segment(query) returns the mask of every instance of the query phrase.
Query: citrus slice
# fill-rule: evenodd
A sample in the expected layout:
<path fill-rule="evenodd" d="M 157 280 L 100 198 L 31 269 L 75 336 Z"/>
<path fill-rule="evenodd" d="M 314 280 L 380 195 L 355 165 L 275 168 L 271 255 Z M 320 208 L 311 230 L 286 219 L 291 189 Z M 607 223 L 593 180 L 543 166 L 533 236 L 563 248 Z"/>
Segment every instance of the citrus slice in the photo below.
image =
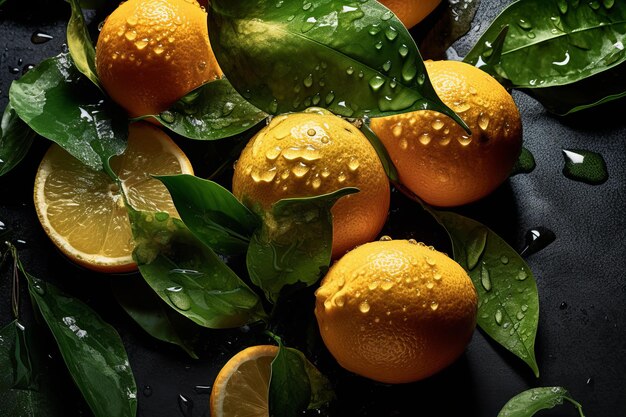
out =
<path fill-rule="evenodd" d="M 269 417 L 268 395 L 271 372 L 271 364 L 278 353 L 278 347 L 270 345 L 259 345 L 247 348 L 237 354 L 228 361 L 220 371 L 213 385 L 210 400 L 210 407 L 211 417 Z"/>
<path fill-rule="evenodd" d="M 38 169 L 35 180 L 34 195 L 35 208 L 39 219 L 46 233 L 60 250 L 73 261 L 87 268 L 101 272 L 112 273 L 128 272 L 138 268 L 132 258 L 133 243 L 127 211 L 118 185 L 104 172 L 93 170 L 76 159 L 58 145 L 53 144 L 45 155 Z M 132 123 L 129 129 L 128 144 L 124 153 L 111 159 L 111 167 L 118 176 L 132 206 L 138 210 L 163 211 L 178 217 L 176 210 L 165 186 L 150 175 L 186 173 L 193 174 L 193 168 L 183 151 L 160 129 L 147 123 Z"/>

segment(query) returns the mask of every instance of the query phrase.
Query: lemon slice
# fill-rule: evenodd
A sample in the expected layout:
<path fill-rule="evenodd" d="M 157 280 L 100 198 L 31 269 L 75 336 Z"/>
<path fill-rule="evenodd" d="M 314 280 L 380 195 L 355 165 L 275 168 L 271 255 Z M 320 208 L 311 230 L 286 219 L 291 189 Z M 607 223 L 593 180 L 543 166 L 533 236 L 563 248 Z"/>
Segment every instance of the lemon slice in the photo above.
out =
<path fill-rule="evenodd" d="M 89 269 L 109 273 L 129 272 L 138 268 L 132 258 L 133 242 L 126 208 L 118 185 L 104 172 L 93 170 L 76 159 L 58 145 L 53 144 L 45 155 L 37 171 L 34 188 L 34 199 L 36 212 L 44 230 L 58 248 L 73 261 Z M 130 124 L 127 148 L 124 153 L 111 159 L 111 167 L 118 176 L 132 206 L 138 210 L 164 211 L 173 216 L 178 216 L 168 191 L 162 183 L 152 178 L 151 175 L 186 173 L 193 174 L 193 168 L 183 151 L 160 129 L 150 124 L 141 122 Z"/>
<path fill-rule="evenodd" d="M 278 347 L 270 345 L 259 345 L 247 348 L 237 354 L 228 361 L 220 371 L 213 385 L 210 400 L 210 407 L 211 417 L 269 417 L 268 397 L 271 369 L 271 363 L 278 353 Z"/>

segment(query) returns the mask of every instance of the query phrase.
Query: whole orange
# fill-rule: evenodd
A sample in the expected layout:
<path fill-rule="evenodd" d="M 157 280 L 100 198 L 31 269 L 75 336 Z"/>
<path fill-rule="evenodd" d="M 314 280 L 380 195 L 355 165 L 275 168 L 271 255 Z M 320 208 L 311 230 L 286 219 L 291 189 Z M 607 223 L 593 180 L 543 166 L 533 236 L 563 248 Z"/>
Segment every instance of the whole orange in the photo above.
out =
<path fill-rule="evenodd" d="M 340 198 L 332 208 L 333 226 L 332 257 L 336 258 L 356 246 L 375 239 L 386 221 L 390 202 L 390 188 L 387 176 L 376 152 L 367 139 L 355 126 L 325 110 L 313 108 L 305 112 L 286 114 L 274 117 L 271 122 L 253 137 L 242 152 L 235 166 L 232 187 L 234 195 L 255 211 L 267 216 L 273 203 L 282 199 L 322 195 L 347 187 L 358 187 L 360 192 Z"/>
<path fill-rule="evenodd" d="M 441 0 L 378 0 L 397 15 L 397 16 L 407 28 L 411 28 L 420 22 L 432 12 L 441 2 Z"/>
<path fill-rule="evenodd" d="M 476 201 L 491 193 L 507 179 L 522 149 L 522 125 L 519 111 L 511 95 L 493 77 L 479 69 L 466 63 L 454 61 L 425 61 L 426 69 L 435 90 L 444 103 L 457 113 L 471 129 L 472 135 L 468 136 L 464 130 L 450 118 L 434 111 L 419 111 L 372 119 L 371 128 L 379 136 L 397 169 L 401 183 L 426 202 L 436 206 L 458 206 Z"/>
<path fill-rule="evenodd" d="M 98 39 L 96 49 L 96 59 L 97 73 L 104 90 L 133 117 L 155 114 L 162 112 L 187 93 L 206 82 L 221 77 L 222 73 L 213 54 L 208 38 L 207 15 L 195 0 L 129 0 L 120 4 L 106 19 Z"/>
<path fill-rule="evenodd" d="M 385 383 L 404 383 L 423 379 L 445 368 L 461 355 L 470 340 L 476 325 L 477 295 L 469 276 L 461 266 L 444 254 L 415 241 L 390 240 L 367 243 L 349 252 L 332 266 L 316 292 L 315 313 L 323 341 L 330 352 L 343 368 L 365 377 Z"/>

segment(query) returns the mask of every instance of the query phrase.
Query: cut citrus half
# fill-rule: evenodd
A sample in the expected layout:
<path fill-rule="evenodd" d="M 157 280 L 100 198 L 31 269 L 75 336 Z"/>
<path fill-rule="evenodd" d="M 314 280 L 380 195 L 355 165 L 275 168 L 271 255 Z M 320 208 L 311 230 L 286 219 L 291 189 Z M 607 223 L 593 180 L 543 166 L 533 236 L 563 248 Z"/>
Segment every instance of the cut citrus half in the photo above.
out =
<path fill-rule="evenodd" d="M 112 273 L 128 272 L 137 269 L 132 257 L 133 243 L 127 211 L 118 185 L 104 172 L 93 170 L 76 159 L 58 145 L 54 143 L 45 155 L 37 171 L 34 188 L 34 199 L 36 212 L 46 233 L 57 247 L 73 261 L 87 268 L 101 272 Z M 176 210 L 165 186 L 150 175 L 175 174 L 180 173 L 193 174 L 193 169 L 187 157 L 168 135 L 151 124 L 141 122 L 130 124 L 127 149 L 121 155 L 113 157 L 110 162 L 112 169 L 119 177 L 130 203 L 138 210 L 163 211 L 178 217 Z"/>
<path fill-rule="evenodd" d="M 271 364 L 278 353 L 279 347 L 270 345 L 259 345 L 247 348 L 237 354 L 228 361 L 220 371 L 214 383 L 210 398 L 210 407 L 211 417 L 269 417 L 268 395 L 271 373 Z"/>

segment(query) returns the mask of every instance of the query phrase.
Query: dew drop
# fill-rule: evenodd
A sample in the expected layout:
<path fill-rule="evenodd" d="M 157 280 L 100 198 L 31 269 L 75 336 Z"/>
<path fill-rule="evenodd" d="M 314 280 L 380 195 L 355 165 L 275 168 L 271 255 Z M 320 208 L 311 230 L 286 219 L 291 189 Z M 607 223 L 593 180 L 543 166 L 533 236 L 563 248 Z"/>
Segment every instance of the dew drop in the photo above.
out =
<path fill-rule="evenodd" d="M 478 123 L 479 127 L 483 130 L 485 130 L 488 128 L 490 121 L 490 119 L 488 115 L 482 112 L 481 112 L 478 118 Z"/>
<path fill-rule="evenodd" d="M 383 281 L 381 285 L 379 286 L 385 291 L 387 291 L 391 289 L 394 285 L 395 284 L 391 281 Z"/>
<path fill-rule="evenodd" d="M 392 18 L 393 17 L 393 13 L 390 11 L 388 10 L 381 16 L 381 20 L 386 21 Z"/>
<path fill-rule="evenodd" d="M 308 88 L 312 86 L 313 84 L 313 78 L 312 74 L 309 74 L 303 81 L 304 86 Z"/>
<path fill-rule="evenodd" d="M 528 277 L 528 273 L 523 269 L 519 271 L 516 278 L 518 279 L 516 280 L 522 281 L 526 280 Z"/>
<path fill-rule="evenodd" d="M 335 97 L 333 90 L 326 95 L 325 101 L 326 105 L 329 105 L 334 101 Z"/>
<path fill-rule="evenodd" d="M 377 91 L 384 85 L 385 81 L 381 76 L 377 75 L 370 79 L 369 84 L 372 90 L 375 92 Z"/>
<path fill-rule="evenodd" d="M 394 41 L 397 38 L 398 34 L 397 30 L 394 27 L 390 26 L 385 30 L 385 34 L 386 38 L 390 41 Z"/>
<path fill-rule="evenodd" d="M 359 311 L 362 313 L 366 313 L 370 311 L 370 306 L 368 302 L 364 301 L 365 302 L 360 303 L 359 307 Z"/>
<path fill-rule="evenodd" d="M 418 139 L 420 143 L 424 145 L 428 145 L 431 141 L 431 136 L 427 133 L 422 133 L 419 137 Z"/>
<path fill-rule="evenodd" d="M 349 162 L 348 165 L 349 170 L 354 172 L 355 171 L 359 168 L 360 164 L 360 163 L 357 158 L 352 157 Z"/>
<path fill-rule="evenodd" d="M 537 252 L 543 249 L 556 240 L 556 235 L 550 230 L 544 227 L 540 226 L 534 228 L 527 231 L 525 237 L 525 246 L 520 252 L 520 256 L 529 255 Z"/>
<path fill-rule="evenodd" d="M 427 289 L 433 289 L 434 287 L 434 283 L 431 281 L 427 282 L 426 285 Z"/>
<path fill-rule="evenodd" d="M 525 30 L 529 30 L 532 29 L 533 25 L 529 22 L 528 21 L 523 19 L 519 19 L 518 23 L 517 23 L 519 27 Z"/>
<path fill-rule="evenodd" d="M 384 235 L 380 237 L 379 241 L 391 241 L 393 240 L 390 236 L 386 235 Z"/>
<path fill-rule="evenodd" d="M 400 137 L 402 134 L 403 129 L 401 123 L 398 123 L 394 125 L 392 129 L 392 134 L 396 137 Z"/>
<path fill-rule="evenodd" d="M 143 389 L 143 394 L 145 397 L 149 397 L 153 394 L 153 390 L 150 385 L 145 385 Z"/>
<path fill-rule="evenodd" d="M 375 49 L 379 50 L 382 49 L 383 44 L 382 41 L 377 42 L 374 46 L 375 48 Z"/>
<path fill-rule="evenodd" d="M 135 46 L 138 50 L 142 50 L 149 44 L 149 40 L 145 38 L 135 42 Z"/>
<path fill-rule="evenodd" d="M 408 141 L 404 138 L 403 138 L 399 141 L 399 145 L 400 149 L 405 150 L 408 148 Z"/>
<path fill-rule="evenodd" d="M 562 310 L 564 310 L 568 308 L 568 304 L 565 302 L 561 302 L 560 306 L 559 304 L 559 309 Z"/>
<path fill-rule="evenodd" d="M 485 291 L 489 292 L 492 288 L 492 284 L 491 280 L 490 273 L 487 267 L 483 264 L 482 266 L 481 264 L 481 284 Z"/>
<path fill-rule="evenodd" d="M 403 44 L 402 44 L 399 49 L 398 52 L 402 58 L 404 58 L 408 55 L 409 49 L 407 45 Z"/>
<path fill-rule="evenodd" d="M 167 288 L 166 293 L 167 297 L 174 306 L 180 310 L 185 311 L 189 310 L 191 307 L 191 298 L 184 292 L 182 287 L 171 287 Z"/>
<path fill-rule="evenodd" d="M 53 36 L 46 33 L 39 31 L 35 31 L 31 36 L 31 42 L 34 44 L 43 44 L 53 39 Z"/>
<path fill-rule="evenodd" d="M 389 60 L 385 62 L 382 67 L 383 71 L 388 72 L 391 68 L 392 64 L 390 60 Z"/>
<path fill-rule="evenodd" d="M 436 301 L 431 301 L 430 306 L 431 310 L 436 311 L 438 309 L 439 305 Z"/>
<path fill-rule="evenodd" d="M 168 110 L 164 111 L 165 112 L 160 113 L 160 118 L 167 123 L 171 123 L 175 122 L 176 119 L 174 113 Z"/>
<path fill-rule="evenodd" d="M 501 263 L 505 265 L 509 263 L 509 258 L 507 256 L 503 255 L 500 258 Z"/>
<path fill-rule="evenodd" d="M 562 14 L 566 14 L 568 10 L 568 5 L 567 0 L 558 0 L 557 3 L 559 10 L 561 13 Z"/>
<path fill-rule="evenodd" d="M 432 123 L 432 128 L 438 131 L 439 130 L 440 130 L 444 127 L 444 123 L 443 121 L 439 119 L 435 119 Z"/>
<path fill-rule="evenodd" d="M 298 162 L 291 170 L 291 171 L 297 178 L 301 178 L 305 175 L 310 171 L 310 167 L 301 162 Z"/>
<path fill-rule="evenodd" d="M 563 169 L 563 173 L 567 178 L 592 185 L 598 185 L 604 183 L 608 178 L 608 173 L 605 161 L 601 155 L 591 151 L 576 149 L 562 149 L 565 162 Z"/>
<path fill-rule="evenodd" d="M 183 416 L 184 417 L 192 417 L 193 415 L 193 401 L 189 398 L 186 397 L 181 394 L 179 394 L 178 399 L 178 404 L 180 409 Z"/>
<path fill-rule="evenodd" d="M 502 321 L 503 317 L 502 312 L 500 309 L 497 309 L 495 313 L 495 320 L 496 322 L 499 326 L 502 325 Z"/>

